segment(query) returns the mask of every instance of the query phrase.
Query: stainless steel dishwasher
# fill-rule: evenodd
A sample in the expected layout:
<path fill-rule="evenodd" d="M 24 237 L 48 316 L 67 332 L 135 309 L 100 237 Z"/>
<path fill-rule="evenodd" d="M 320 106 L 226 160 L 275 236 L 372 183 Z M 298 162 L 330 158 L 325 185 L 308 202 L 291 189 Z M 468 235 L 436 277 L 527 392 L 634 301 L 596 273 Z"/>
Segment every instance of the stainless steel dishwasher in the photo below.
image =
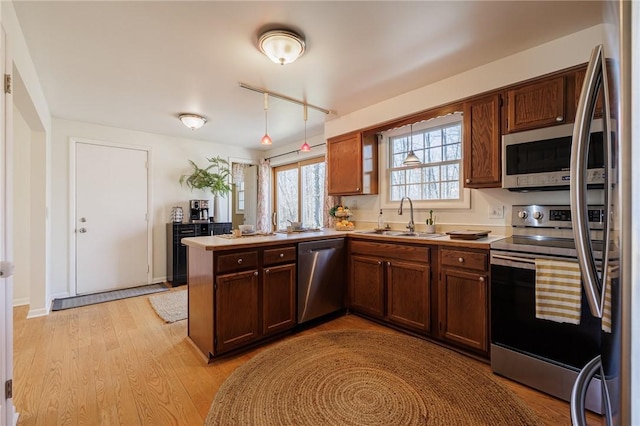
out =
<path fill-rule="evenodd" d="M 346 258 L 345 242 L 344 238 L 300 243 L 298 247 L 298 324 L 344 309 L 346 286 L 346 270 L 345 266 Z"/>

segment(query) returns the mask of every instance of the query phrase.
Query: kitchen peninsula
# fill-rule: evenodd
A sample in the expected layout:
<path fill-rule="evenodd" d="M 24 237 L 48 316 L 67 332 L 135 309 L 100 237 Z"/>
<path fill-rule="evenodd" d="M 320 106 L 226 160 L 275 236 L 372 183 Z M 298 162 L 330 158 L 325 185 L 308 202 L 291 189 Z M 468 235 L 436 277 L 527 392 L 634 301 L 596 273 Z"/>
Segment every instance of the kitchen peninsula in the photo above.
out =
<path fill-rule="evenodd" d="M 345 262 L 347 272 L 343 286 L 349 310 L 385 324 L 449 344 L 483 357 L 488 356 L 488 286 L 489 278 L 488 251 L 490 243 L 504 237 L 491 236 L 472 241 L 453 240 L 442 234 L 431 237 L 381 235 L 359 231 L 339 231 L 327 229 L 321 231 L 270 234 L 234 238 L 229 235 L 185 238 L 181 241 L 188 246 L 188 336 L 209 362 L 219 355 L 242 349 L 291 331 L 296 327 L 298 243 L 346 238 L 348 249 Z"/>

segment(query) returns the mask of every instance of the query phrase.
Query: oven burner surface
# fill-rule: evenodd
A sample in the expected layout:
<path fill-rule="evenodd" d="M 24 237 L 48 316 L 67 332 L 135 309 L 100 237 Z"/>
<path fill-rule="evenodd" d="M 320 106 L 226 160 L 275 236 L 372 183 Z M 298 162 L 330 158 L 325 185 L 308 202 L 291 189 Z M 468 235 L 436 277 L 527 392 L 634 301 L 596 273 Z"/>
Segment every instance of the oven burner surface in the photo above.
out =
<path fill-rule="evenodd" d="M 517 252 L 524 253 L 550 255 L 575 258 L 577 256 L 575 246 L 574 240 L 569 238 L 557 238 L 541 236 L 513 236 L 495 242 L 491 244 L 491 249 Z M 601 253 L 603 245 L 601 241 L 592 241 L 596 253 Z"/>

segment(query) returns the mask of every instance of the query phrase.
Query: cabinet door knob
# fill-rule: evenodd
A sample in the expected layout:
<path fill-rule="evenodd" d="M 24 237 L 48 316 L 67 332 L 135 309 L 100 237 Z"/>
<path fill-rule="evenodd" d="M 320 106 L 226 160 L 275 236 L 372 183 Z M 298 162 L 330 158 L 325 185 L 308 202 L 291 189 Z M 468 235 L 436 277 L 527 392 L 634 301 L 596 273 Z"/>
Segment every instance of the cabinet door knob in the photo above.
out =
<path fill-rule="evenodd" d="M 87 232 L 86 228 L 81 228 L 77 231 L 80 233 L 85 233 Z"/>
<path fill-rule="evenodd" d="M 356 187 L 356 191 L 360 191 L 360 188 L 358 187 Z"/>
<path fill-rule="evenodd" d="M 388 268 L 389 267 L 391 267 L 391 263 L 389 260 L 387 263 Z"/>
<path fill-rule="evenodd" d="M 268 274 L 270 271 L 271 270 L 267 269 L 265 270 L 265 274 Z"/>
<path fill-rule="evenodd" d="M 479 277 L 479 281 L 482 283 L 486 282 L 485 281 L 485 277 L 481 277 L 483 276 Z"/>
<path fill-rule="evenodd" d="M 237 262 L 238 264 L 242 264 L 243 261 L 242 258 L 239 258 Z"/>
<path fill-rule="evenodd" d="M 284 257 L 284 253 L 280 253 L 279 257 L 282 258 Z"/>
<path fill-rule="evenodd" d="M 471 179 L 470 178 L 466 178 L 468 179 L 465 179 L 466 184 L 467 183 L 471 183 Z"/>
<path fill-rule="evenodd" d="M 377 262 L 378 265 L 382 265 L 382 262 L 381 261 L 377 261 Z"/>
<path fill-rule="evenodd" d="M 459 263 L 464 263 L 464 259 L 463 257 L 459 257 L 458 260 Z"/>
<path fill-rule="evenodd" d="M 556 121 L 559 122 L 563 121 L 564 117 L 563 119 L 563 116 L 558 116 L 557 118 L 556 116 Z"/>
<path fill-rule="evenodd" d="M 252 274 L 255 276 L 259 275 L 258 274 L 258 272 L 256 271 Z"/>

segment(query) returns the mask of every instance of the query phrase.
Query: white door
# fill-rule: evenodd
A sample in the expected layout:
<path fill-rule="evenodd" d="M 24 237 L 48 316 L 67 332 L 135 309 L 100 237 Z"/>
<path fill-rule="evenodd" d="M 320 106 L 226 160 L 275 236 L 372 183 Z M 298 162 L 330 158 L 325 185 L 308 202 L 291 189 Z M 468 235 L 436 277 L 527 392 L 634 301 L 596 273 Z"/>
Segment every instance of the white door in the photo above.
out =
<path fill-rule="evenodd" d="M 75 180 L 76 196 L 75 220 L 76 262 L 76 294 L 93 293 L 148 284 L 150 272 L 149 258 L 148 199 L 148 150 L 92 143 L 75 142 L 75 158 L 76 172 Z"/>
<path fill-rule="evenodd" d="M 250 225 L 257 225 L 257 170 L 257 166 L 250 166 L 245 169 L 243 178 L 245 194 L 244 217 L 244 223 Z"/>
<path fill-rule="evenodd" d="M 11 260 L 13 255 L 12 242 L 13 238 L 11 210 L 12 206 L 12 199 L 11 192 L 7 190 L 12 186 L 11 178 L 13 170 L 11 149 L 12 143 L 12 95 L 1 89 L 0 102 L 0 261 Z M 5 392 L 5 384 L 12 379 L 13 359 L 13 306 L 13 280 L 5 267 L 0 278 L 0 307 L 2 311 L 0 315 L 0 425 L 14 425 L 15 410 L 12 401 Z M 7 49 L 5 29 L 0 29 L 0 76 L 10 73 L 9 69 L 12 62 Z"/>

